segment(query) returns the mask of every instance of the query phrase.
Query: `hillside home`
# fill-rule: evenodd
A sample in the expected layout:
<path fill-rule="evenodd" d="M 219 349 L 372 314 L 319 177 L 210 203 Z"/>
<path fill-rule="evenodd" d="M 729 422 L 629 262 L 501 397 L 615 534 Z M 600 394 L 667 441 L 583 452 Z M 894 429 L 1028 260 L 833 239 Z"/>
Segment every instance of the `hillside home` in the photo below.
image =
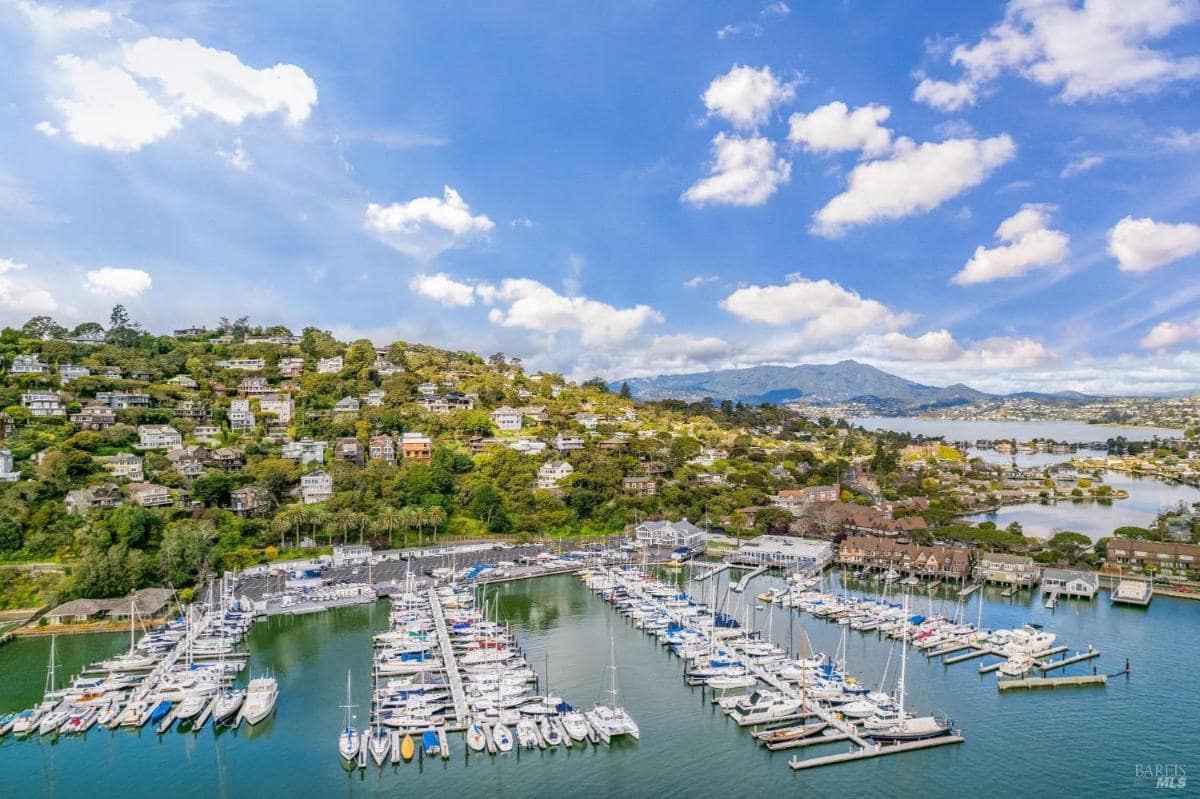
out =
<path fill-rule="evenodd" d="M 59 395 L 53 392 L 28 392 L 21 394 L 20 400 L 22 407 L 26 408 L 32 417 L 43 417 L 66 416 L 66 409 Z"/>
<path fill-rule="evenodd" d="M 508 431 L 520 430 L 523 424 L 521 412 L 508 406 L 504 406 L 494 410 L 490 415 L 491 419 L 498 429 Z"/>
<path fill-rule="evenodd" d="M 333 495 L 333 479 L 327 472 L 317 471 L 302 476 L 300 482 L 301 495 L 303 504 L 314 504 L 328 500 Z"/>
<path fill-rule="evenodd" d="M 315 441 L 311 439 L 302 439 L 298 441 L 285 443 L 281 448 L 281 458 L 295 460 L 301 465 L 312 463 L 323 463 L 325 450 L 328 446 L 326 441 Z"/>
<path fill-rule="evenodd" d="M 15 470 L 13 455 L 10 449 L 0 449 L 0 482 L 15 482 L 20 478 L 20 473 Z"/>
<path fill-rule="evenodd" d="M 116 413 L 111 409 L 101 405 L 87 405 L 75 414 L 71 414 L 69 418 L 71 422 L 82 430 L 99 431 L 110 427 L 116 423 Z"/>
<path fill-rule="evenodd" d="M 181 434 L 174 428 L 168 425 L 139 425 L 137 429 L 139 440 L 137 446 L 142 449 L 167 449 L 180 446 L 182 442 Z"/>
<path fill-rule="evenodd" d="M 86 488 L 69 491 L 65 498 L 65 505 L 68 513 L 83 514 L 91 510 L 101 510 L 114 508 L 124 504 L 124 498 L 116 484 L 106 483 Z"/>
<path fill-rule="evenodd" d="M 144 480 L 143 465 L 143 458 L 127 453 L 121 453 L 116 455 L 105 457 L 100 459 L 106 469 L 113 477 L 125 479 L 134 482 L 140 482 Z"/>
<path fill-rule="evenodd" d="M 10 374 L 43 374 L 48 371 L 48 367 L 40 361 L 40 356 L 37 354 L 30 354 L 26 355 L 15 355 L 10 370 Z"/>
<path fill-rule="evenodd" d="M 316 372 L 324 374 L 336 374 L 341 372 L 344 367 L 344 361 L 342 356 L 334 356 L 334 357 L 318 359 L 316 367 Z"/>
<path fill-rule="evenodd" d="M 368 441 L 368 456 L 371 461 L 382 461 L 389 464 L 396 464 L 396 452 L 395 441 L 391 435 L 379 435 L 371 437 Z"/>
<path fill-rule="evenodd" d="M 143 507 L 161 507 L 173 504 L 170 492 L 165 486 L 150 483 L 141 482 L 128 485 L 130 497 L 135 503 Z"/>
<path fill-rule="evenodd" d="M 241 516 L 254 516 L 263 513 L 270 508 L 270 497 L 268 492 L 256 486 L 247 486 L 242 488 L 236 489 L 231 492 L 229 510 Z"/>
<path fill-rule="evenodd" d="M 560 433 L 555 436 L 551 443 L 556 450 L 563 453 L 576 451 L 584 449 L 584 442 L 581 436 Z"/>
<path fill-rule="evenodd" d="M 334 460 L 350 463 L 360 467 L 365 464 L 364 454 L 362 445 L 358 439 L 354 437 L 343 437 L 335 440 L 333 448 L 333 456 Z"/>
<path fill-rule="evenodd" d="M 286 425 L 291 422 L 294 411 L 294 402 L 290 395 L 283 395 L 272 394 L 263 396 L 259 400 L 259 409 L 264 414 L 274 414 L 278 423 Z"/>
<path fill-rule="evenodd" d="M 432 456 L 432 441 L 426 434 L 414 432 L 406 432 L 402 434 L 400 443 L 401 457 L 407 460 L 411 459 L 419 462 L 430 463 Z"/>
<path fill-rule="evenodd" d="M 87 366 L 72 364 L 61 364 L 58 369 L 60 381 L 64 385 L 77 378 L 89 376 L 91 372 Z"/>
<path fill-rule="evenodd" d="M 549 460 L 539 468 L 534 488 L 540 490 L 556 490 L 560 481 L 574 473 L 574 468 L 569 462 L 558 460 Z"/>

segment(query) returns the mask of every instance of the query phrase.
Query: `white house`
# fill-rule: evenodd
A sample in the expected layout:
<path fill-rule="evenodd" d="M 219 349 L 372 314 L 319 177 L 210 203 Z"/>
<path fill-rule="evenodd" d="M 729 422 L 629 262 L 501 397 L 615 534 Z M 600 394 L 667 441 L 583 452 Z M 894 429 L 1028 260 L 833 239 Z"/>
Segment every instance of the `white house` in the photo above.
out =
<path fill-rule="evenodd" d="M 1041 590 L 1043 594 L 1048 593 L 1090 599 L 1094 598 L 1099 588 L 1099 579 L 1095 572 L 1080 571 L 1050 568 L 1042 569 L 1041 582 Z"/>
<path fill-rule="evenodd" d="M 556 489 L 560 481 L 574 472 L 574 468 L 569 462 L 558 460 L 550 460 L 539 468 L 538 475 L 534 488 L 540 490 L 552 490 Z"/>
<path fill-rule="evenodd" d="M 219 360 L 214 363 L 217 368 L 251 371 L 261 370 L 265 368 L 265 359 L 259 358 L 245 358 L 241 359 L 233 359 Z"/>
<path fill-rule="evenodd" d="M 280 424 L 289 424 L 293 415 L 294 403 L 290 395 L 269 395 L 259 399 L 261 413 L 273 413 Z"/>
<path fill-rule="evenodd" d="M 196 441 L 206 443 L 215 444 L 219 443 L 220 433 L 220 427 L 210 424 L 202 424 L 195 426 L 193 435 Z"/>
<path fill-rule="evenodd" d="M 29 410 L 30 414 L 35 417 L 66 416 L 66 409 L 57 393 L 51 392 L 28 392 L 21 395 L 21 405 Z"/>
<path fill-rule="evenodd" d="M 597 414 L 583 413 L 577 413 L 574 418 L 581 425 L 588 430 L 595 430 L 600 422 L 600 418 Z"/>
<path fill-rule="evenodd" d="M 102 459 L 104 465 L 113 477 L 122 478 L 135 482 L 140 482 L 144 479 L 143 468 L 143 459 L 135 455 L 122 453 Z"/>
<path fill-rule="evenodd" d="M 507 445 L 510 449 L 522 454 L 539 454 L 545 451 L 547 447 L 545 442 L 533 439 L 525 438 L 518 438 L 508 442 Z"/>
<path fill-rule="evenodd" d="M 42 374 L 48 371 L 47 366 L 41 362 L 39 354 L 31 354 L 27 355 L 15 355 L 13 361 L 10 371 L 13 374 Z"/>
<path fill-rule="evenodd" d="M 389 377 L 404 371 L 403 369 L 382 356 L 378 356 L 372 365 L 372 369 L 381 377 Z"/>
<path fill-rule="evenodd" d="M 63 364 L 59 366 L 58 371 L 61 383 L 65 384 L 76 378 L 88 376 L 91 374 L 90 369 L 86 366 L 74 364 Z"/>
<path fill-rule="evenodd" d="M 381 407 L 387 392 L 382 389 L 372 389 L 365 394 L 363 398 L 366 405 L 370 407 Z"/>
<path fill-rule="evenodd" d="M 706 539 L 706 532 L 685 519 L 678 521 L 644 521 L 635 528 L 635 539 L 645 546 L 674 548 L 686 547 L 693 549 L 703 549 Z"/>
<path fill-rule="evenodd" d="M 346 396 L 339 400 L 334 406 L 333 410 L 335 414 L 355 414 L 359 412 L 361 404 L 358 398 L 350 396 Z"/>
<path fill-rule="evenodd" d="M 332 547 L 332 567 L 337 568 L 347 566 L 358 566 L 367 564 L 370 559 L 372 552 L 371 547 L 366 545 L 344 545 Z"/>
<path fill-rule="evenodd" d="M 559 433 L 552 441 L 552 446 L 560 452 L 570 452 L 584 449 L 584 442 L 581 436 Z"/>
<path fill-rule="evenodd" d="M 430 382 L 426 382 L 418 385 L 418 393 L 422 396 L 432 397 L 438 393 L 438 386 L 434 383 Z"/>
<path fill-rule="evenodd" d="M 295 377 L 302 374 L 304 366 L 304 359 L 301 357 L 290 357 L 280 358 L 277 363 L 277 368 L 281 376 L 288 377 Z"/>
<path fill-rule="evenodd" d="M 511 431 L 522 429 L 523 417 L 520 411 L 507 406 L 503 406 L 494 410 L 490 415 L 493 422 L 498 429 Z"/>
<path fill-rule="evenodd" d="M 167 449 L 182 445 L 182 438 L 180 433 L 174 428 L 168 425 L 139 425 L 137 429 L 139 440 L 138 447 L 142 449 Z"/>
<path fill-rule="evenodd" d="M 181 388 L 193 390 L 198 388 L 198 382 L 190 376 L 185 374 L 179 374 L 169 379 L 167 383 Z"/>
<path fill-rule="evenodd" d="M 281 448 L 281 457 L 297 461 L 302 465 L 309 463 L 322 463 L 324 459 L 324 453 L 328 443 L 324 441 L 315 441 L 311 439 L 303 439 L 299 441 L 285 443 Z"/>
<path fill-rule="evenodd" d="M 0 482 L 14 482 L 19 479 L 20 473 L 14 470 L 14 465 L 12 452 L 8 449 L 0 449 Z"/>
<path fill-rule="evenodd" d="M 303 504 L 315 504 L 329 499 L 333 493 L 333 479 L 327 472 L 318 471 L 302 476 L 300 482 L 302 500 Z"/>
<path fill-rule="evenodd" d="M 240 430 L 245 431 L 254 429 L 256 424 L 256 418 L 250 407 L 250 399 L 231 399 L 228 415 L 229 422 L 231 430 Z"/>
<path fill-rule="evenodd" d="M 331 373 L 335 374 L 341 372 L 344 366 L 344 361 L 342 356 L 336 356 L 329 358 L 317 359 L 317 373 Z"/>
<path fill-rule="evenodd" d="M 129 486 L 130 496 L 132 500 L 143 507 L 159 507 L 171 505 L 173 501 L 169 490 L 164 486 L 148 483 L 134 483 Z"/>

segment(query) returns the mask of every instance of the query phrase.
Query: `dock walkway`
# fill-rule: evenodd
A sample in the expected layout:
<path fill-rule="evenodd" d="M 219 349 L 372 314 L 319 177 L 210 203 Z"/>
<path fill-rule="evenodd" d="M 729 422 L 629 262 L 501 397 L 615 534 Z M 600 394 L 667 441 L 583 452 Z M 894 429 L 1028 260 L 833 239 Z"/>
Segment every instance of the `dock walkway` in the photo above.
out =
<path fill-rule="evenodd" d="M 468 708 L 457 661 L 449 637 L 441 603 L 435 588 L 429 587 L 428 594 L 430 609 L 436 627 L 444 665 L 450 687 L 455 713 L 456 729 L 466 729 Z"/>
<path fill-rule="evenodd" d="M 1025 689 L 1107 685 L 1107 676 L 1103 674 L 1059 677 L 1032 677 L 1019 679 L 1001 680 L 996 683 L 999 691 Z"/>
<path fill-rule="evenodd" d="M 764 573 L 768 570 L 769 566 L 765 565 L 761 565 L 744 575 L 737 584 L 732 587 L 731 590 L 738 593 L 744 592 L 751 580 L 756 577 Z"/>

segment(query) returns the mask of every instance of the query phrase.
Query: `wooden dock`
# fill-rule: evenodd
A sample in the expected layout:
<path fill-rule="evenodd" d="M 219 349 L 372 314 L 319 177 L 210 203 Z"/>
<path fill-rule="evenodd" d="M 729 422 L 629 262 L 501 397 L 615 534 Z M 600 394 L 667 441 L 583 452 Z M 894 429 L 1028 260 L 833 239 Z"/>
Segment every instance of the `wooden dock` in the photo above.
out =
<path fill-rule="evenodd" d="M 958 592 L 958 598 L 963 599 L 968 597 L 981 588 L 982 584 L 978 583 L 971 584 Z"/>
<path fill-rule="evenodd" d="M 871 745 L 859 751 L 806 759 L 794 758 L 788 762 L 792 769 L 799 770 L 865 759 L 951 744 L 963 743 L 962 735 L 953 734 L 930 739 L 891 745 Z"/>
<path fill-rule="evenodd" d="M 1000 651 L 986 647 L 977 648 L 973 651 L 965 654 L 947 658 L 943 661 L 945 665 L 952 665 L 986 655 L 993 655 L 999 657 L 1005 657 Z"/>
<path fill-rule="evenodd" d="M 998 681 L 997 686 L 1000 691 L 1023 689 L 1050 688 L 1063 687 L 1103 686 L 1107 685 L 1107 676 L 1102 674 L 1059 677 L 1033 677 Z"/>
<path fill-rule="evenodd" d="M 442 607 L 435 588 L 429 587 L 428 594 L 431 614 L 435 623 L 444 666 L 451 691 L 452 700 L 454 705 L 456 728 L 466 728 L 468 708 L 457 661 L 449 638 Z"/>
<path fill-rule="evenodd" d="M 751 580 L 767 571 L 769 567 L 768 565 L 761 565 L 744 575 L 730 590 L 739 593 L 744 592 Z"/>
<path fill-rule="evenodd" d="M 694 575 L 693 579 L 696 581 L 701 581 L 706 580 L 730 568 L 730 564 L 726 562 L 722 562 L 699 574 Z"/>

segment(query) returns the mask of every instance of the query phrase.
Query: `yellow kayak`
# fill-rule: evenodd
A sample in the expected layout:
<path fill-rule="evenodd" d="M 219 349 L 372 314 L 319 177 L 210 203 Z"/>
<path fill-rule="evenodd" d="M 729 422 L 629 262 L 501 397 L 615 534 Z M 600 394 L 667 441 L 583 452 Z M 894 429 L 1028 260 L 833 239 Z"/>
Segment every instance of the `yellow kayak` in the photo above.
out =
<path fill-rule="evenodd" d="M 402 758 L 406 761 L 410 760 L 414 757 L 415 745 L 411 735 L 406 734 L 401 742 L 400 751 Z"/>

